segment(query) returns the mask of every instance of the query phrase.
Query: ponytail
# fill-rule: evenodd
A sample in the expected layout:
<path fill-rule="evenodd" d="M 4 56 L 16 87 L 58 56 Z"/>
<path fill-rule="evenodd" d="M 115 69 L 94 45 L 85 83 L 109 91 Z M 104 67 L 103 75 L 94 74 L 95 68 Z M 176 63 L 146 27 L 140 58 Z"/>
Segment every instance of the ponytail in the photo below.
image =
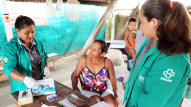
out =
<path fill-rule="evenodd" d="M 163 52 L 164 52 L 168 55 L 178 54 L 183 53 L 191 53 L 191 21 L 190 16 L 184 5 L 178 2 L 170 2 L 170 0 L 147 0 L 142 7 L 143 13 L 144 16 L 147 17 L 148 21 L 150 22 L 152 18 L 155 18 L 159 20 L 160 22 L 160 24 L 157 29 L 156 34 L 159 40 L 158 41 L 157 49 L 162 53 Z"/>

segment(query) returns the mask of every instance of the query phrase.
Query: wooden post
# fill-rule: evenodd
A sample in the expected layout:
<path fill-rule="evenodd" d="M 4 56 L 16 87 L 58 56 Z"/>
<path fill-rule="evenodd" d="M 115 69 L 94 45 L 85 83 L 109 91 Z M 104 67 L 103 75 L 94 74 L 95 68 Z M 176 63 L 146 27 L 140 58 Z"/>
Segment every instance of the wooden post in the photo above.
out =
<path fill-rule="evenodd" d="M 91 45 L 94 41 L 97 36 L 102 28 L 106 22 L 108 18 L 112 12 L 118 0 L 111 0 L 105 12 L 95 27 L 88 39 L 81 52 L 79 56 L 79 59 L 84 56 L 90 47 Z"/>
<path fill-rule="evenodd" d="M 114 32 L 115 34 L 115 28 L 114 30 L 115 26 L 115 23 L 114 18 L 115 20 L 114 9 L 112 12 L 111 25 L 111 40 L 114 40 L 114 34 L 115 36 Z"/>
<path fill-rule="evenodd" d="M 140 17 L 139 19 L 140 11 L 140 0 L 138 2 L 138 9 L 137 22 L 137 31 L 139 28 L 139 21 Z"/>
<path fill-rule="evenodd" d="M 7 5 L 7 1 L 5 0 L 0 0 L 1 8 L 2 6 L 2 11 L 4 22 L 5 29 L 6 31 L 7 41 L 9 41 L 13 38 L 13 34 L 10 20 L 8 9 Z"/>

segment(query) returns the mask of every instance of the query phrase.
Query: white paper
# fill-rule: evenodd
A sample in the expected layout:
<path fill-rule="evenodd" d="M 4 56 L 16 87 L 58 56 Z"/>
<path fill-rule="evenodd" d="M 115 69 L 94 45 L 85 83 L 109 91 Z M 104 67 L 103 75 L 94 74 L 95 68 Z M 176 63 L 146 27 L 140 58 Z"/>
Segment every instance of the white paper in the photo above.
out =
<path fill-rule="evenodd" d="M 50 107 L 46 105 L 44 103 L 41 107 Z"/>
<path fill-rule="evenodd" d="M 90 106 L 91 107 L 113 107 L 103 101 L 101 102 L 100 102 L 94 105 Z"/>

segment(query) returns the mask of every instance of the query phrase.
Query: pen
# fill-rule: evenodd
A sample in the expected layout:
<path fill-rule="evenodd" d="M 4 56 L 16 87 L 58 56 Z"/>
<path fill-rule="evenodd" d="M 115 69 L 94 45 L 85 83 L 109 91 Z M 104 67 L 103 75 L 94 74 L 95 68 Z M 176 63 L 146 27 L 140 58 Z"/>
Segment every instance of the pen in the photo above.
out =
<path fill-rule="evenodd" d="M 41 106 L 43 103 L 42 101 Z"/>

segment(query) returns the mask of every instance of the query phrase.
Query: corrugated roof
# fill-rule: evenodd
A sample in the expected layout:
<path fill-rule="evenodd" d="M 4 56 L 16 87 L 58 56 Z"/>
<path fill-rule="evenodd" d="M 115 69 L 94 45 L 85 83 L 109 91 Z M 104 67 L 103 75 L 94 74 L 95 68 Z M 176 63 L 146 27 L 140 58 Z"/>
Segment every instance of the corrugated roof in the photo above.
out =
<path fill-rule="evenodd" d="M 111 0 L 78 0 L 81 4 L 85 4 L 96 5 L 102 5 L 103 6 L 108 4 Z M 8 1 L 21 2 L 33 2 L 40 3 L 44 3 L 47 1 L 45 0 L 6 0 Z M 53 2 L 57 2 L 57 0 L 53 0 Z M 68 0 L 63 0 L 63 2 L 66 2 Z"/>

